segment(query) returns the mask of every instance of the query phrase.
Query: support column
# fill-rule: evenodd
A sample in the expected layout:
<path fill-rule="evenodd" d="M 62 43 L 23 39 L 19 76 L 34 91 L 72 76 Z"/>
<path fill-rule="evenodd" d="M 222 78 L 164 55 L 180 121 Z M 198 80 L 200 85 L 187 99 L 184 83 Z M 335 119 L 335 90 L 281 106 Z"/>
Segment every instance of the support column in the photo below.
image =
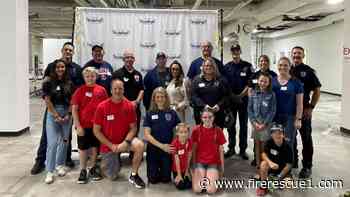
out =
<path fill-rule="evenodd" d="M 1 92 L 0 101 L 0 135 L 17 135 L 29 129 L 29 79 L 28 75 L 29 55 L 29 42 L 28 19 L 28 0 L 1 0 L 0 12 L 2 17 L 0 17 L 0 23 L 3 27 L 0 32 L 0 42 L 2 46 L 0 49 L 1 58 L 0 65 L 0 88 Z"/>
<path fill-rule="evenodd" d="M 350 32 L 350 1 L 346 0 L 345 2 L 344 0 L 345 15 L 344 20 L 344 36 L 343 63 L 343 70 L 342 95 L 341 112 L 341 116 L 342 120 L 341 125 L 341 131 L 345 133 L 350 134 L 350 76 L 350 36 L 349 38 Z"/>

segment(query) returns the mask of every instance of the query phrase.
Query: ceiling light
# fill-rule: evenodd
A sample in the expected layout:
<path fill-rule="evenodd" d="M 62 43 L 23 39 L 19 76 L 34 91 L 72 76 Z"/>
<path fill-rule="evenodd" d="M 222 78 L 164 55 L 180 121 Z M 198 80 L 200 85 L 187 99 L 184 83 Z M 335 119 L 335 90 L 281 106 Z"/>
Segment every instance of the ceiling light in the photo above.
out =
<path fill-rule="evenodd" d="M 260 31 L 256 28 L 254 29 L 253 29 L 252 33 L 254 34 L 259 32 Z"/>
<path fill-rule="evenodd" d="M 223 42 L 228 42 L 229 40 L 229 38 L 228 37 L 224 37 L 223 40 Z"/>
<path fill-rule="evenodd" d="M 330 4 L 336 4 L 341 3 L 345 0 L 327 0 L 327 3 Z"/>

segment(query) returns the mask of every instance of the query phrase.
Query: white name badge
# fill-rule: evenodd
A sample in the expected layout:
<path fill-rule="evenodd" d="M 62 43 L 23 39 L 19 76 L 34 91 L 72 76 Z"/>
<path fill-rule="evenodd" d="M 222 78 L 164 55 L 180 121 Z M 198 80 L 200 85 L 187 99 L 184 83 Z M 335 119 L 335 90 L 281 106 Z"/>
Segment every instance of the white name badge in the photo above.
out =
<path fill-rule="evenodd" d="M 272 149 L 270 151 L 271 154 L 276 156 L 278 153 L 278 152 L 279 151 Z"/>
<path fill-rule="evenodd" d="M 253 84 L 257 84 L 258 82 L 258 80 L 256 79 L 254 79 L 252 80 Z"/>
<path fill-rule="evenodd" d="M 159 118 L 158 115 L 152 115 L 151 118 L 153 120 L 155 120 Z"/>
<path fill-rule="evenodd" d="M 282 86 L 281 89 L 283 91 L 287 91 L 287 86 Z"/>
<path fill-rule="evenodd" d="M 182 149 L 178 151 L 178 155 L 182 155 L 186 152 Z"/>
<path fill-rule="evenodd" d="M 246 72 L 242 72 L 241 71 L 240 76 L 245 77 L 246 76 Z"/>
<path fill-rule="evenodd" d="M 269 104 L 265 101 L 262 102 L 262 103 L 264 107 L 267 107 L 268 105 Z"/>
<path fill-rule="evenodd" d="M 109 121 L 114 120 L 114 115 L 112 113 L 111 115 L 107 115 L 107 120 Z"/>
<path fill-rule="evenodd" d="M 126 82 L 129 81 L 129 78 L 124 77 L 123 79 L 125 83 Z"/>
<path fill-rule="evenodd" d="M 60 91 L 61 90 L 60 86 L 57 86 L 56 91 Z"/>
<path fill-rule="evenodd" d="M 92 92 L 87 92 L 86 91 L 85 96 L 90 97 L 92 97 Z"/>
<path fill-rule="evenodd" d="M 205 87 L 205 84 L 204 83 L 200 83 L 199 82 L 198 87 L 203 88 L 201 87 Z"/>

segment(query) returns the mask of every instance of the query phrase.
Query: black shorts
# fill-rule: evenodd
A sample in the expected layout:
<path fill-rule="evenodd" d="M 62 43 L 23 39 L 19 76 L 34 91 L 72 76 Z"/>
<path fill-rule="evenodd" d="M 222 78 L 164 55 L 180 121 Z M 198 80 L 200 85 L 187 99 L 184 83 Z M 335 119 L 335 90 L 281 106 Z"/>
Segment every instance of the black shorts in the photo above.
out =
<path fill-rule="evenodd" d="M 98 148 L 100 144 L 98 140 L 93 133 L 93 129 L 91 128 L 84 128 L 85 134 L 84 136 L 77 136 L 78 149 L 79 148 L 81 150 L 86 150 L 90 148 L 94 147 Z"/>

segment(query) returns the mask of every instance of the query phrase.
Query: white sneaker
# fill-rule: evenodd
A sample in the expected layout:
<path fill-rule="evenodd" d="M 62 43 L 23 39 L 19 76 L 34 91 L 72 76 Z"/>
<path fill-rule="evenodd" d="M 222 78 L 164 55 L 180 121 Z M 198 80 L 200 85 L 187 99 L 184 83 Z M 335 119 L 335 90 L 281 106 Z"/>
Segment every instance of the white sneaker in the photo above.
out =
<path fill-rule="evenodd" d="M 48 172 L 46 176 L 45 181 L 46 184 L 50 184 L 54 182 L 54 174 L 52 172 Z"/>
<path fill-rule="evenodd" d="M 61 165 L 59 166 L 56 167 L 56 168 L 58 176 L 62 177 L 66 175 L 67 171 L 65 167 L 66 166 Z"/>

